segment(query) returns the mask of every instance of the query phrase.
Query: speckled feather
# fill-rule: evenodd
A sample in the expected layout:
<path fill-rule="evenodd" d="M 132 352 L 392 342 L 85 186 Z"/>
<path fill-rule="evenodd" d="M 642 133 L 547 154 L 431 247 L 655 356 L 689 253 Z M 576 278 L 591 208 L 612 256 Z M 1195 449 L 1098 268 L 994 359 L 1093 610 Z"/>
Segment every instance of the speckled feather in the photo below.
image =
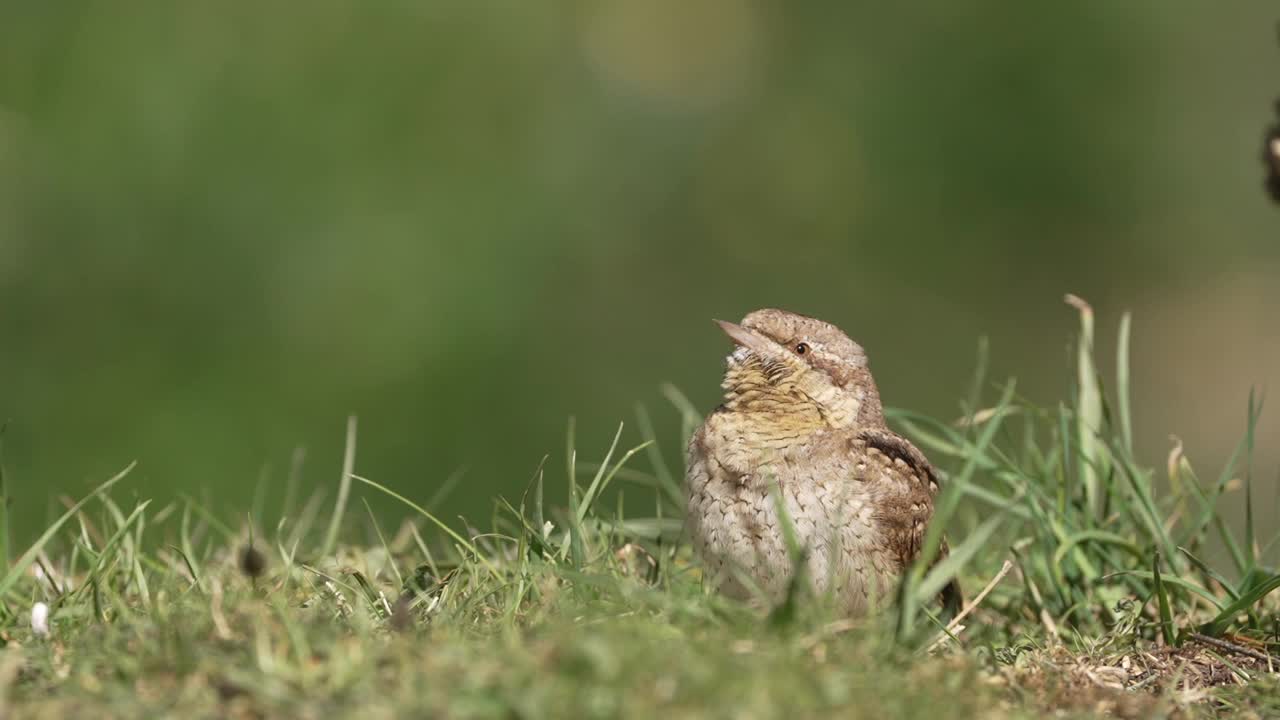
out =
<path fill-rule="evenodd" d="M 938 474 L 914 444 L 885 427 L 878 394 L 862 349 L 831 324 L 778 310 L 761 310 L 747 316 L 740 326 L 723 324 L 740 346 L 729 358 L 724 384 L 726 402 L 708 417 L 691 439 L 687 462 L 688 528 L 709 579 L 728 594 L 746 599 L 759 594 L 776 601 L 783 597 L 795 571 L 778 508 L 780 497 L 806 562 L 806 574 L 815 592 L 829 595 L 850 614 L 864 613 L 892 593 L 904 569 L 919 555 L 938 489 Z M 951 587 L 948 602 L 958 601 L 958 588 Z"/>

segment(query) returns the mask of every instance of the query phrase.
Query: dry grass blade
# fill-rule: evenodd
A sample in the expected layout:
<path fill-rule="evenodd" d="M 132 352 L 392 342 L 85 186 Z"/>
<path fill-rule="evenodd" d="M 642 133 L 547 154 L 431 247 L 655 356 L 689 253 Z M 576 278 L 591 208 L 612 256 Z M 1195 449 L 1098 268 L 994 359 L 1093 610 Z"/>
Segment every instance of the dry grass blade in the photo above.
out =
<path fill-rule="evenodd" d="M 926 653 L 932 653 L 942 645 L 947 639 L 955 639 L 962 628 L 961 623 L 972 611 L 976 609 L 1013 568 L 1015 564 L 1010 560 L 1005 560 L 1001 568 L 980 592 L 950 621 L 946 627 L 926 649 Z"/>

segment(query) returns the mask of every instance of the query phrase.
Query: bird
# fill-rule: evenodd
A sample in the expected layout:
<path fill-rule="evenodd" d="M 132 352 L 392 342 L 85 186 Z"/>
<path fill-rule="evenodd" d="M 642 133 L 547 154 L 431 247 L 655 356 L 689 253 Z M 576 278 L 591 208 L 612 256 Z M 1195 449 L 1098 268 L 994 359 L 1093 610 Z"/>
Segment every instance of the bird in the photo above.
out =
<path fill-rule="evenodd" d="M 786 600 L 798 577 L 849 616 L 864 615 L 890 602 L 903 574 L 920 555 L 940 484 L 939 473 L 914 443 L 887 428 L 878 391 L 863 348 L 832 323 L 779 309 L 767 308 L 748 313 L 740 323 L 716 321 L 736 346 L 726 360 L 723 403 L 707 416 L 688 441 L 686 469 L 686 525 L 705 578 L 725 596 L 777 605 Z M 942 592 L 941 601 L 953 615 L 963 601 L 959 584 L 953 580 Z M 946 556 L 945 538 L 935 558 Z"/>

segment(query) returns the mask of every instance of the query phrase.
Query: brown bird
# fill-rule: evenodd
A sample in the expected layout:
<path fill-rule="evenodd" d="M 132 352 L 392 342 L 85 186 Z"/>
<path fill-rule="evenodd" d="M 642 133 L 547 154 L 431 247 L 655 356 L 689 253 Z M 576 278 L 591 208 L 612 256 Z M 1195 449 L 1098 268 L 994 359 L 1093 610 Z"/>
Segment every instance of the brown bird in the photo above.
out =
<path fill-rule="evenodd" d="M 740 324 L 717 321 L 737 346 L 728 357 L 723 384 L 725 400 L 691 437 L 687 462 L 688 527 L 709 579 L 726 594 L 745 599 L 761 596 L 780 602 L 796 572 L 792 557 L 806 558 L 806 575 L 814 592 L 828 594 L 846 613 L 861 614 L 891 597 L 903 572 L 921 551 L 927 524 L 931 519 L 940 476 L 918 448 L 886 427 L 880 398 L 863 349 L 832 324 L 777 309 L 763 309 L 748 314 Z M 943 593 L 945 605 L 954 610 L 960 603 L 959 586 L 953 582 Z M 801 552 L 793 553 L 789 534 Z"/>

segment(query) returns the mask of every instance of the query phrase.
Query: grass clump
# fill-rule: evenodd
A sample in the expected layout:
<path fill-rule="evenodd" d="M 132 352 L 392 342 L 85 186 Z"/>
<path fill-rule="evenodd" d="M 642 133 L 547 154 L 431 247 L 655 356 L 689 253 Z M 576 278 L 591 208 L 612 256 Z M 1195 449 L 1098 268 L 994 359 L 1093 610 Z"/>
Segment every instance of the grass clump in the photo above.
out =
<path fill-rule="evenodd" d="M 1115 393 L 1108 394 L 1093 362 L 1093 321 L 1091 309 L 1077 298 L 1068 298 L 1082 315 L 1075 402 L 1047 410 L 1013 400 L 1011 387 L 995 407 L 973 411 L 960 428 L 912 416 L 899 418 L 935 456 L 948 456 L 982 470 L 983 484 L 974 484 L 963 474 L 950 490 L 957 495 L 967 495 L 1007 518 L 1008 551 L 1022 584 L 1001 594 L 1007 618 L 1039 623 L 1050 637 L 1100 636 L 1122 624 L 1133 601 L 1144 611 L 1136 619 L 1138 636 L 1158 636 L 1165 645 L 1176 646 L 1196 637 L 1221 638 L 1230 631 L 1262 638 L 1276 629 L 1263 601 L 1280 585 L 1280 575 L 1262 561 L 1277 539 L 1261 545 L 1255 535 L 1252 453 L 1261 400 L 1251 393 L 1248 401 L 1244 439 L 1222 471 L 1208 484 L 1200 479 L 1178 442 L 1167 462 L 1167 484 L 1162 488 L 1153 469 L 1144 466 L 1133 451 L 1128 382 L 1129 317 L 1122 318 L 1118 347 Z M 1245 512 L 1243 533 L 1232 530 L 1220 509 L 1221 500 L 1232 491 L 1244 492 Z M 1227 550 L 1230 566 L 1216 569 L 1205 558 L 1214 540 Z M 1002 429 L 1006 443 L 985 442 L 996 424 L 1018 423 L 1016 430 Z"/>
<path fill-rule="evenodd" d="M 353 419 L 333 513 L 321 518 L 322 494 L 264 530 L 250 517 L 238 531 L 189 498 L 155 510 L 147 500 L 125 510 L 110 494 L 128 469 L 77 502 L 0 575 L 0 710 L 11 716 L 396 716 L 412 714 L 458 717 L 752 717 L 840 715 L 885 717 L 1037 717 L 1050 709 L 1064 716 L 1214 716 L 1238 712 L 1275 713 L 1276 575 L 1254 533 L 1251 454 L 1261 401 L 1250 400 L 1240 452 L 1214 480 L 1203 482 L 1180 450 L 1170 455 L 1163 480 L 1134 454 L 1128 395 L 1128 317 L 1122 320 L 1114 386 L 1108 388 L 1094 364 L 1092 312 L 1073 299 L 1082 319 L 1076 379 L 1068 400 L 1051 409 L 1037 407 L 1003 384 L 994 404 L 985 404 L 984 352 L 963 421 L 948 424 L 901 411 L 891 414 L 948 473 L 937 511 L 954 538 L 950 557 L 933 565 L 929 552 L 904 580 L 894 603 L 869 620 L 844 619 L 800 595 L 766 621 L 757 610 L 708 593 L 682 539 L 681 469 L 669 465 L 646 411 L 638 409 L 639 442 L 627 449 L 622 426 L 599 462 L 579 462 L 571 424 L 564 461 L 565 505 L 548 503 L 546 460 L 518 498 L 499 499 L 486 529 L 443 521 L 432 508 L 356 473 Z M 383 493 L 401 500 L 409 517 L 391 528 L 348 507 L 365 493 Z M 944 625 L 929 600 L 956 576 L 970 588 L 970 606 Z M 1243 492 L 1248 515 L 1236 533 L 1218 509 L 1223 496 Z M 686 438 L 700 419 L 687 401 L 668 387 Z M 37 602 L 53 609 L 47 634 L 30 623 Z M 1213 542 L 1223 545 L 1228 566 L 1215 569 L 1208 551 Z M 928 539 L 936 553 L 942 524 Z"/>

